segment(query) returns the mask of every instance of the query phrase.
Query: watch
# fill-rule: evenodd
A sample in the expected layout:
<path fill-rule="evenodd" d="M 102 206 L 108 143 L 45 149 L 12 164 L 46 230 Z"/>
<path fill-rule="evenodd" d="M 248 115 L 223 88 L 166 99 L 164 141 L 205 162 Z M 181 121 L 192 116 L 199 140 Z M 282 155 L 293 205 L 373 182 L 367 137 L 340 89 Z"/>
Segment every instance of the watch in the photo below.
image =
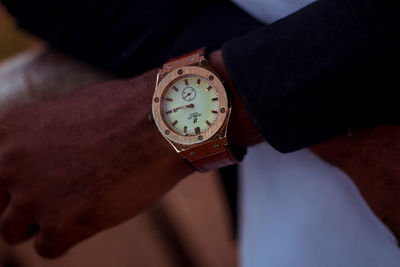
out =
<path fill-rule="evenodd" d="M 242 156 L 228 144 L 227 131 L 231 111 L 231 107 L 227 91 L 222 80 L 206 61 L 203 48 L 177 58 L 170 59 L 157 74 L 156 86 L 152 101 L 152 113 L 154 121 L 163 137 L 168 141 L 180 156 L 194 166 L 199 172 L 205 172 L 233 164 L 238 163 Z"/>

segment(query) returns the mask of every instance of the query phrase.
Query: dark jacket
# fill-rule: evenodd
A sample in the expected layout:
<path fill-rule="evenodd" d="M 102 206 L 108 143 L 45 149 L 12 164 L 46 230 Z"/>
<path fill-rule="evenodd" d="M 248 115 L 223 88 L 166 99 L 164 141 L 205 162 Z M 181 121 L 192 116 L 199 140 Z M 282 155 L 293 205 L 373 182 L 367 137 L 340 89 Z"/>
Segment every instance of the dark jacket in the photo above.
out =
<path fill-rule="evenodd" d="M 128 0 L 2 0 L 22 27 L 44 39 L 61 51 L 122 76 L 132 76 L 161 64 L 169 58 L 195 49 L 205 45 L 213 49 L 222 48 L 227 67 L 252 118 L 267 141 L 279 151 L 288 152 L 316 144 L 337 135 L 363 128 L 385 123 L 398 123 L 398 82 L 400 2 L 396 0 L 320 0 L 277 22 L 267 26 L 256 21 L 228 1 L 197 1 L 163 0 L 132 1 Z"/>

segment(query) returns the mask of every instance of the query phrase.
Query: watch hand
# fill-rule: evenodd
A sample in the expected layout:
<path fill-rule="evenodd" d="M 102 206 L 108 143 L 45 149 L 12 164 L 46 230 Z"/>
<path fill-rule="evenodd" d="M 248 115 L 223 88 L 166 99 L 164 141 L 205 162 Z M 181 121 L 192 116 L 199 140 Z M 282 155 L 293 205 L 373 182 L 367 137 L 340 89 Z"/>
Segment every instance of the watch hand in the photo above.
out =
<path fill-rule="evenodd" d="M 179 109 L 191 108 L 195 107 L 194 106 L 193 102 L 192 104 L 190 104 L 179 107 L 173 109 L 173 112 L 177 112 Z"/>
<path fill-rule="evenodd" d="M 191 95 L 192 94 L 190 93 L 189 93 L 182 98 L 187 99 L 185 98 Z"/>

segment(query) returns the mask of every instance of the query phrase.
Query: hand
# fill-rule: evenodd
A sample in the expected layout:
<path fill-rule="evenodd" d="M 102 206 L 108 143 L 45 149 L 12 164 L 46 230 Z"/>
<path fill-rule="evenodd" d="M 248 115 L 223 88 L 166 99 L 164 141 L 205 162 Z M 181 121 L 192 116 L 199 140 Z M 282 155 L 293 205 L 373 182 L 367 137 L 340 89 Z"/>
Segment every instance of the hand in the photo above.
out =
<path fill-rule="evenodd" d="M 54 257 L 59 256 L 76 243 L 102 230 L 118 224 L 132 217 L 151 205 L 180 180 L 192 172 L 192 167 L 183 161 L 162 137 L 154 125 L 149 123 L 147 117 L 151 110 L 151 101 L 155 83 L 156 71 L 152 71 L 132 80 L 105 83 L 80 90 L 69 95 L 52 100 L 37 102 L 12 109 L 0 115 L 0 231 L 6 241 L 15 245 L 35 233 L 35 246 L 39 254 L 46 257 Z"/>
<path fill-rule="evenodd" d="M 335 138 L 323 144 L 318 145 L 312 148 L 315 153 L 327 161 L 337 166 L 346 172 L 354 181 L 363 196 L 377 216 L 383 221 L 398 238 L 400 237 L 400 211 L 398 207 L 400 202 L 400 166 L 399 162 L 400 156 L 400 126 L 390 126 L 388 125 L 360 131 L 355 133 L 352 137 L 344 136 Z"/>
<path fill-rule="evenodd" d="M 148 121 L 155 84 L 156 71 L 150 71 L 134 79 L 104 83 L 80 90 L 56 99 L 38 102 L 14 108 L 0 115 L 0 232 L 8 243 L 16 244 L 35 234 L 35 246 L 39 254 L 46 257 L 56 257 L 64 253 L 76 243 L 102 230 L 116 225 L 136 215 L 154 203 L 180 180 L 193 172 L 193 168 L 180 158 L 167 141 L 163 139 L 156 127 Z M 256 129 L 236 92 L 223 63 L 221 52 L 217 51 L 209 56 L 210 63 L 231 87 L 233 105 L 230 126 L 230 138 L 236 144 L 244 146 L 261 141 L 262 137 Z"/>

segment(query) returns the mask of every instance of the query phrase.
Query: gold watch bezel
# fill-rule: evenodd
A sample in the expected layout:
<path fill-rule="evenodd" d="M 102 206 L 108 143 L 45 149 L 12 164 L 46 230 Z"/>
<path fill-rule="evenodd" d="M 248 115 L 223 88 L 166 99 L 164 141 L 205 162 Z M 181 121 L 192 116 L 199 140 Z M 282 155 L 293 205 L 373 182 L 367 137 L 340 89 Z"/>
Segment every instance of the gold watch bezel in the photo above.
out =
<path fill-rule="evenodd" d="M 152 110 L 154 121 L 162 135 L 171 142 L 185 146 L 197 145 L 205 142 L 209 140 L 213 137 L 224 127 L 229 116 L 230 109 L 227 94 L 224 86 L 222 82 L 215 73 L 205 68 L 196 66 L 183 66 L 172 71 L 163 77 L 156 86 L 152 101 Z M 193 136 L 184 136 L 176 133 L 171 129 L 168 126 L 163 120 L 161 112 L 161 107 L 163 92 L 168 89 L 175 80 L 186 75 L 198 75 L 208 80 L 213 85 L 217 92 L 219 99 L 219 108 L 217 117 L 213 124 L 204 132 Z"/>

